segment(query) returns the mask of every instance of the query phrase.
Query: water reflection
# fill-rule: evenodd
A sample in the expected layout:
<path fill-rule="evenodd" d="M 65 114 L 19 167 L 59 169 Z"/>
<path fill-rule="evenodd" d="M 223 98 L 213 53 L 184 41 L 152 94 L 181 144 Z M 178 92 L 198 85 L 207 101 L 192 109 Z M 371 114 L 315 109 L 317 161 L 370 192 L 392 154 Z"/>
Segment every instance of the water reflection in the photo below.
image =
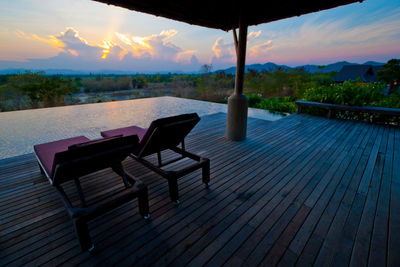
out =
<path fill-rule="evenodd" d="M 138 125 L 142 127 L 147 127 L 151 121 L 158 118 L 186 113 L 195 112 L 202 116 L 219 112 L 227 112 L 227 105 L 202 101 L 171 97 L 158 97 L 112 102 L 69 106 L 21 111 L 5 112 L 0 113 L 0 159 L 30 153 L 34 150 L 32 145 L 80 135 L 84 135 L 91 139 L 100 138 L 99 132 L 104 130 L 132 125 Z M 262 110 L 249 108 L 248 116 L 272 121 L 281 118 L 281 115 Z"/>

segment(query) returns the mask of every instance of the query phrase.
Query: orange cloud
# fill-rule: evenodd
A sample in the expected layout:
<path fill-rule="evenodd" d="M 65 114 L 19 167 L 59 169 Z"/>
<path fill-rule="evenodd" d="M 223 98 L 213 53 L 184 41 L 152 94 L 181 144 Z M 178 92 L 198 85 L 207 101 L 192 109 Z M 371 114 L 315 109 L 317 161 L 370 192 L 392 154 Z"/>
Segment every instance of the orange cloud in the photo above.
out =
<path fill-rule="evenodd" d="M 92 53 L 96 55 L 101 58 L 106 59 L 112 47 L 116 46 L 116 44 L 110 41 L 106 40 L 103 41 L 103 44 L 95 45 L 90 45 L 84 38 L 80 36 L 78 31 L 71 27 L 67 27 L 66 30 L 56 35 L 51 35 L 46 38 L 41 37 L 35 34 L 28 35 L 21 31 L 17 31 L 16 34 L 18 37 L 23 38 L 29 40 L 35 40 L 46 43 L 51 45 L 55 48 L 63 52 L 68 53 L 76 57 L 79 56 L 84 57 L 93 56 Z M 102 53 L 98 53 L 94 50 L 101 49 Z M 122 59 L 124 53 L 120 52 L 120 59 Z M 90 55 L 86 55 L 90 52 Z"/>
<path fill-rule="evenodd" d="M 139 57 L 146 53 L 153 54 L 151 53 L 152 47 L 148 42 L 149 37 L 131 36 L 127 34 L 123 34 L 118 32 L 115 32 L 116 36 L 125 44 L 129 46 L 129 48 L 133 49 L 134 54 Z"/>
<path fill-rule="evenodd" d="M 215 57 L 218 58 L 233 58 L 235 55 L 233 43 L 226 44 L 224 40 L 221 37 L 217 39 L 212 47 L 212 51 L 215 53 Z"/>
<path fill-rule="evenodd" d="M 260 57 L 265 57 L 265 56 L 270 49 L 272 48 L 272 40 L 267 40 L 269 41 L 256 45 L 255 45 L 249 48 L 249 60 L 254 59 L 257 61 Z"/>
<path fill-rule="evenodd" d="M 59 40 L 54 36 L 50 35 L 48 39 L 37 36 L 39 35 L 33 34 L 29 35 L 20 30 L 16 30 L 16 35 L 20 38 L 28 40 L 36 40 L 42 42 L 47 43 L 58 49 L 58 50 L 63 51 L 63 49 L 62 49 L 65 45 Z"/>
<path fill-rule="evenodd" d="M 187 51 L 178 52 L 176 55 L 175 61 L 178 62 L 183 62 L 187 63 L 191 62 L 192 59 L 194 54 L 198 51 L 196 50 L 185 50 Z"/>
<path fill-rule="evenodd" d="M 74 50 L 70 49 L 67 50 L 67 51 L 74 56 L 79 56 L 78 52 Z"/>
<path fill-rule="evenodd" d="M 134 49 L 135 53 L 135 54 L 140 55 L 147 52 L 151 54 L 152 54 L 153 47 L 151 43 L 155 40 L 161 40 L 164 44 L 167 39 L 168 39 L 172 37 L 177 34 L 177 31 L 173 29 L 169 30 L 163 31 L 159 34 L 154 34 L 150 36 L 140 37 L 142 36 L 131 36 L 127 34 L 123 34 L 118 32 L 115 33 L 118 38 L 125 44 L 130 46 Z"/>
<path fill-rule="evenodd" d="M 211 62 L 214 65 L 231 63 L 235 62 L 236 56 L 235 48 L 233 42 L 229 43 L 225 43 L 224 39 L 220 37 L 220 38 L 217 39 L 212 47 L 212 51 L 216 54 L 212 57 Z"/>
<path fill-rule="evenodd" d="M 234 63 L 236 58 L 235 48 L 233 42 L 226 43 L 222 37 L 219 37 L 215 42 L 212 47 L 212 51 L 214 52 L 214 56 L 211 61 L 215 64 L 230 63 Z M 261 62 L 260 57 L 264 57 L 267 53 L 272 47 L 272 42 L 273 41 L 269 40 L 260 44 L 252 45 L 255 39 L 261 35 L 261 30 L 255 32 L 253 31 L 248 34 L 248 56 L 247 60 L 255 62 Z"/>
<path fill-rule="evenodd" d="M 247 37 L 248 41 L 258 38 L 261 34 L 261 30 L 260 30 L 256 32 L 252 31 L 249 33 Z"/>
<path fill-rule="evenodd" d="M 73 43 L 75 44 L 82 43 L 87 45 L 88 43 L 85 39 L 80 36 L 78 31 L 75 29 L 71 27 L 67 27 L 65 31 L 60 33 L 59 35 L 54 36 L 55 39 L 56 38 L 64 43 Z M 50 36 L 50 37 L 54 37 L 52 36 Z"/>
<path fill-rule="evenodd" d="M 118 32 L 115 32 L 115 35 L 124 43 L 130 46 L 132 45 L 132 42 L 128 36 Z"/>
<path fill-rule="evenodd" d="M 103 54 L 102 58 L 105 59 L 106 59 L 109 53 L 110 53 L 110 49 L 116 45 L 113 42 L 105 40 L 103 40 L 103 44 L 99 44 L 98 46 L 102 48 L 103 48 Z"/>
<path fill-rule="evenodd" d="M 189 54 L 192 52 L 184 51 L 169 41 L 169 39 L 177 34 L 177 31 L 173 29 L 170 30 L 162 30 L 159 34 L 155 34 L 148 36 L 134 36 L 117 32 L 115 34 L 125 48 L 132 51 L 134 56 L 139 57 L 147 57 L 163 59 L 170 60 L 179 60 L 184 57 L 185 53 Z"/>
<path fill-rule="evenodd" d="M 160 33 L 147 36 L 137 36 L 115 32 L 114 40 L 107 39 L 98 44 L 91 44 L 80 36 L 79 32 L 73 28 L 69 27 L 62 32 L 44 38 L 34 34 L 28 35 L 21 31 L 16 32 L 16 36 L 29 40 L 36 40 L 45 43 L 50 44 L 61 51 L 60 58 L 69 58 L 72 60 L 80 60 L 83 62 L 98 62 L 105 61 L 109 64 L 116 64 L 120 61 L 133 62 L 132 60 L 142 60 L 148 62 L 159 60 L 159 62 L 170 62 L 199 65 L 196 55 L 195 57 L 196 50 L 184 50 L 172 43 L 170 39 L 178 33 L 175 29 L 161 31 Z"/>

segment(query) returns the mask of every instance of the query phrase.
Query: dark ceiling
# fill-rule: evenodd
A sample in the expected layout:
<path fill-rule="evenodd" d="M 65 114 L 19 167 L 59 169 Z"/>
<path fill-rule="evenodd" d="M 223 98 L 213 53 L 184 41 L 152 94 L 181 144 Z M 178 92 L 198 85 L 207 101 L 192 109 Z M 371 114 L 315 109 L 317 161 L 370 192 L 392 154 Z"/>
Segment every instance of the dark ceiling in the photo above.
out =
<path fill-rule="evenodd" d="M 236 0 L 232 1 L 224 0 L 204 0 L 200 1 L 184 0 L 169 0 L 164 1 L 148 0 L 93 0 L 95 1 L 117 6 L 123 7 L 128 9 L 146 13 L 192 24 L 211 28 L 220 29 L 227 31 L 237 27 L 240 15 L 245 23 L 250 26 L 282 19 L 318 11 L 352 3 L 363 1 L 347 0 L 322 0 L 318 1 L 304 0 L 288 0 L 260 1 L 250 0 L 242 1 Z"/>

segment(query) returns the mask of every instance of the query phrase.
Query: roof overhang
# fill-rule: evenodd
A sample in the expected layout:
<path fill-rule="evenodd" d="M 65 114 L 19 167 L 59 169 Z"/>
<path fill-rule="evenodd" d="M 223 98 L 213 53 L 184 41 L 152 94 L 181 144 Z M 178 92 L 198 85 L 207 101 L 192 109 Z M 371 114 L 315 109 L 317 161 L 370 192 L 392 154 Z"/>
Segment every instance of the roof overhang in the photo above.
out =
<path fill-rule="evenodd" d="M 215 0 L 204 0 L 200 1 L 182 0 L 158 1 L 160 0 L 93 0 L 100 2 L 154 15 L 163 17 L 196 25 L 228 31 L 234 28 L 238 28 L 239 18 L 242 18 L 248 26 L 261 24 L 282 19 L 332 8 L 356 2 L 361 2 L 364 0 L 305 0 L 301 1 L 297 0 L 279 0 L 271 1 L 247 0 L 243 1 Z"/>

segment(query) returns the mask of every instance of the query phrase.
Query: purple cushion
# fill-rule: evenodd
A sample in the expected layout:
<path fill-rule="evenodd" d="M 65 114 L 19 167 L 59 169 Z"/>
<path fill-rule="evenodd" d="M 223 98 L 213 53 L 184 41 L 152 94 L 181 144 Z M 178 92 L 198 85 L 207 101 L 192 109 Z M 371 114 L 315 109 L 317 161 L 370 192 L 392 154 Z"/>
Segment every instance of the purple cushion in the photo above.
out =
<path fill-rule="evenodd" d="M 34 151 L 44 167 L 46 172 L 52 177 L 54 169 L 53 165 L 55 156 L 56 153 L 68 150 L 69 146 L 76 144 L 86 142 L 91 140 L 84 136 L 80 136 L 56 141 L 37 145 L 34 146 Z"/>
<path fill-rule="evenodd" d="M 123 136 L 121 135 L 117 135 L 115 136 L 102 138 L 91 140 L 84 142 L 79 143 L 71 145 L 68 148 L 68 150 L 79 149 L 79 148 L 83 148 L 91 146 L 95 146 L 97 144 L 107 143 L 109 140 L 119 138 Z"/>
<path fill-rule="evenodd" d="M 109 137 L 121 135 L 124 136 L 137 135 L 140 141 L 141 141 L 147 130 L 136 126 L 131 126 L 127 127 L 121 128 L 105 131 L 101 132 L 101 136 L 105 137 Z"/>

